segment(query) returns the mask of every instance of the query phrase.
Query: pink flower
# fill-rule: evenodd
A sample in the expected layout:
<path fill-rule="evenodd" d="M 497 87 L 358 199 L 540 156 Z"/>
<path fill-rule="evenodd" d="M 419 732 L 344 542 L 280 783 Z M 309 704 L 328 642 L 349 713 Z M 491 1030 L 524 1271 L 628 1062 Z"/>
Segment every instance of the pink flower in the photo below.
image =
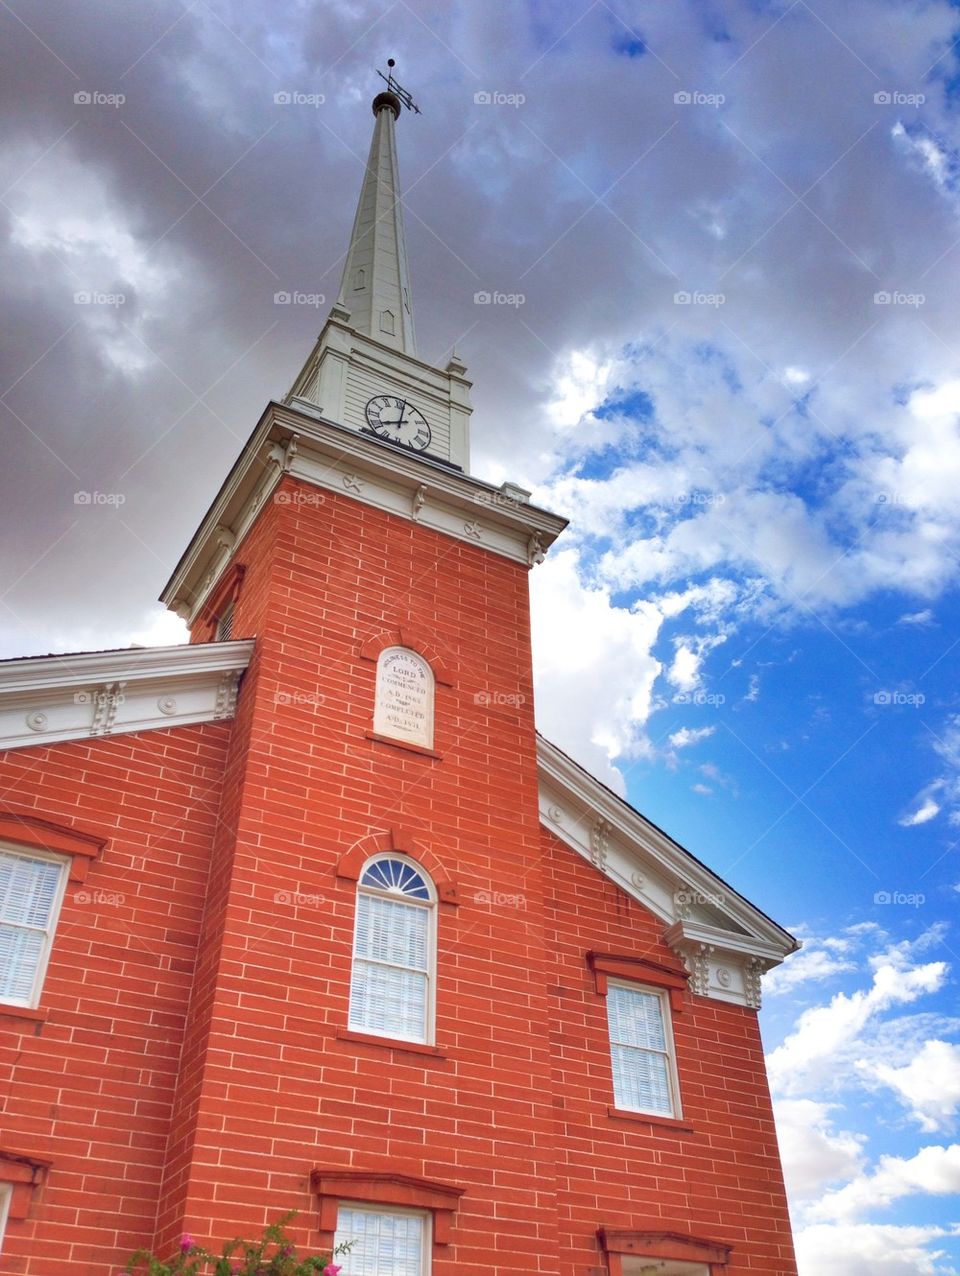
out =
<path fill-rule="evenodd" d="M 323 1270 L 322 1276 L 338 1276 L 338 1273 L 342 1270 L 342 1266 L 332 1264 L 328 1264 Z"/>
<path fill-rule="evenodd" d="M 195 1238 L 188 1234 L 184 1234 L 181 1239 L 180 1244 L 181 1253 L 186 1254 L 196 1245 Z"/>

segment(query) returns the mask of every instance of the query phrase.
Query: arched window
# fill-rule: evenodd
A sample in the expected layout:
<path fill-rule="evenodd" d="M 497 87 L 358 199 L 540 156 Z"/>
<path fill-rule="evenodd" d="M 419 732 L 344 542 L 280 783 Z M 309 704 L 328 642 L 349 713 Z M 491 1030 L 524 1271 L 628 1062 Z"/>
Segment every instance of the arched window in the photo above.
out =
<path fill-rule="evenodd" d="M 433 671 L 425 659 L 409 648 L 396 646 L 386 648 L 378 655 L 373 730 L 375 734 L 433 749 L 435 682 Z"/>
<path fill-rule="evenodd" d="M 350 1030 L 427 1044 L 432 1037 L 436 915 L 434 887 L 424 872 L 412 861 L 392 851 L 370 860 L 361 875 L 358 890 L 349 1014 Z"/>

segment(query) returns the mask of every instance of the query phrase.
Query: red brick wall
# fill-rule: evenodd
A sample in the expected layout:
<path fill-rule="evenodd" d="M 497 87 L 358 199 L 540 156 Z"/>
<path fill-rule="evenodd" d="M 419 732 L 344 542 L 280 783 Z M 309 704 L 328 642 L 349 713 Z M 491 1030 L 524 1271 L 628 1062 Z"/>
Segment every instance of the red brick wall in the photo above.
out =
<path fill-rule="evenodd" d="M 56 1009 L 40 1038 L 26 1037 L 29 1067 L 13 1055 L 17 1139 L 58 1160 L 31 1219 L 8 1246 L 4 1269 L 36 1276 L 99 1276 L 140 1242 L 170 1249 L 183 1229 L 216 1243 L 298 1207 L 297 1243 L 320 1244 L 308 1175 L 313 1168 L 388 1171 L 439 1180 L 465 1188 L 451 1246 L 434 1251 L 434 1272 L 581 1275 L 600 1264 L 597 1226 L 649 1227 L 661 1216 L 736 1246 L 734 1272 L 793 1273 L 755 1015 L 697 998 L 676 1021 L 684 1102 L 694 1133 L 659 1132 L 612 1119 L 605 1011 L 583 963 L 587 949 L 657 949 L 659 924 L 539 828 L 526 568 L 333 493 L 322 494 L 287 478 L 235 555 L 246 569 L 232 632 L 258 639 L 233 728 L 192 728 L 14 754 L 4 764 L 45 814 L 68 811 L 87 827 L 116 830 L 96 881 L 111 882 L 151 826 L 188 811 L 186 822 L 158 838 L 164 870 L 127 889 L 148 906 L 136 918 L 164 954 L 170 917 L 176 918 L 185 966 L 142 978 L 116 966 L 132 940 L 88 978 L 89 947 L 74 948 L 73 929 L 59 935 L 47 993 Z M 356 890 L 335 868 L 349 849 L 396 826 L 406 828 L 458 884 L 461 903 L 439 905 L 438 1056 L 345 1039 Z M 365 641 L 411 621 L 440 650 L 456 684 L 437 687 L 435 748 L 441 760 L 370 740 L 376 665 L 359 654 Z M 131 1064 L 126 1040 L 72 1041 L 84 1018 L 75 1001 L 91 978 L 103 979 L 142 1033 L 162 1004 L 171 1038 L 146 1069 L 141 1042 Z M 201 778 L 184 753 L 194 745 L 213 781 L 225 765 L 223 803 L 197 799 Z M 202 937 L 178 1080 L 175 1076 L 197 934 Z M 68 1121 L 54 1106 L 73 1093 Z M 114 767 L 105 785 L 97 767 Z"/>
<path fill-rule="evenodd" d="M 68 885 L 40 1005 L 48 1016 L 42 1024 L 0 1013 L 0 1147 L 55 1161 L 45 1186 L 33 1193 L 28 1219 L 9 1223 L 0 1265 L 3 1275 L 46 1273 L 76 1276 L 113 1271 L 153 1229 L 171 1107 L 191 984 L 229 723 L 217 723 L 0 753 L 0 804 L 110 839 L 83 883 Z"/>
<path fill-rule="evenodd" d="M 590 951 L 630 954 L 668 963 L 676 960 L 661 938 L 663 924 L 546 830 L 542 829 L 551 974 L 553 1072 L 560 1130 L 558 1171 L 565 1270 L 581 1273 L 599 1261 L 593 1235 L 597 1226 L 654 1231 L 663 1226 L 734 1247 L 728 1273 L 795 1276 L 796 1269 L 757 1018 L 752 1010 L 685 993 L 682 1011 L 673 1015 L 683 1119 L 693 1133 L 607 1114 L 613 1098 L 605 998 L 598 994 L 584 955 Z"/>

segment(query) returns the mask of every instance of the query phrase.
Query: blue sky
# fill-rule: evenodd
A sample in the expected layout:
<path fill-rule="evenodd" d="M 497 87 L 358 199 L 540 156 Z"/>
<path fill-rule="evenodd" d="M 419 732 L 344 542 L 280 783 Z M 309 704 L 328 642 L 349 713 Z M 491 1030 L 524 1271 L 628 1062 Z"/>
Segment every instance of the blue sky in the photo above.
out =
<path fill-rule="evenodd" d="M 958 553 L 960 546 L 960 250 L 958 6 L 941 0 L 564 0 L 333 0 L 323 5 L 242 0 L 104 7 L 90 0 L 58 8 L 16 0 L 0 9 L 5 134 L 0 146 L 0 263 L 9 323 L 0 357 L 6 574 L 0 593 L 3 655 L 183 640 L 183 629 L 154 599 L 268 398 L 286 393 L 335 295 L 369 138 L 374 69 L 392 55 L 424 114 L 400 120 L 399 149 L 420 353 L 443 366 L 455 341 L 474 378 L 473 471 L 489 481 L 517 480 L 572 524 L 531 580 L 540 728 L 805 941 L 804 950 L 768 979 L 763 1016 L 803 1276 L 949 1276 L 960 1272 L 960 1022 L 957 1015 L 960 753 Z M 479 290 L 513 295 L 513 305 L 474 305 Z M 326 300 L 276 307 L 278 290 Z M 122 498 L 77 507 L 78 490 Z"/>

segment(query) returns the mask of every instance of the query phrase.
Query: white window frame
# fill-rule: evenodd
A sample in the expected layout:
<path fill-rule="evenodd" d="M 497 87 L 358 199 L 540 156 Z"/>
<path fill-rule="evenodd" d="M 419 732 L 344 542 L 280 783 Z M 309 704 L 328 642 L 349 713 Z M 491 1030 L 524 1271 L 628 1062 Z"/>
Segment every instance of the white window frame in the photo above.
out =
<path fill-rule="evenodd" d="M 15 1005 L 34 1010 L 38 1007 L 44 984 L 69 875 L 71 860 L 67 857 L 5 842 L 0 844 L 0 853 L 29 859 L 42 860 L 60 866 L 60 877 L 54 897 L 45 933 L 45 943 L 35 971 L 31 994 L 26 1000 L 9 997 L 0 997 L 0 1005 Z"/>
<path fill-rule="evenodd" d="M 364 864 L 359 876 L 356 894 L 354 929 L 350 976 L 350 994 L 348 998 L 348 1030 L 388 1039 L 423 1045 L 433 1045 L 435 1041 L 437 934 L 437 892 L 432 879 L 423 866 L 409 856 L 399 852 L 385 851 L 370 857 Z M 357 945 L 359 914 L 359 902 L 361 894 L 405 905 L 423 908 L 428 912 L 427 935 L 427 963 L 425 972 L 427 983 L 424 1035 L 420 1037 L 380 1033 L 369 1027 L 354 1025 L 351 1018 L 351 1006 L 354 968 L 358 958 Z M 373 864 L 387 860 L 398 861 L 407 865 L 421 877 L 427 887 L 430 897 L 428 901 L 420 901 L 408 896 L 362 884 L 363 877 Z M 369 958 L 359 957 L 370 965 L 392 965 L 384 962 L 372 962 Z M 393 969 L 409 970 L 413 968 L 392 966 Z"/>
<path fill-rule="evenodd" d="M 8 1182 L 0 1182 L 0 1253 L 2 1253 L 6 1229 L 13 1192 L 13 1185 Z"/>
<path fill-rule="evenodd" d="M 605 998 L 608 1039 L 610 1049 L 611 1077 L 615 1106 L 623 1111 L 635 1112 L 648 1116 L 664 1119 L 682 1119 L 682 1109 L 669 990 L 631 980 L 609 979 L 608 988 L 619 987 L 632 992 L 656 996 L 660 1003 L 666 1051 L 659 1051 L 651 1048 L 631 1046 L 626 1043 L 614 1042 L 611 1031 L 609 1008 L 609 1001 Z M 620 1102 L 616 1094 L 615 1075 L 613 1069 L 613 1045 L 665 1056 L 667 1061 L 667 1073 L 671 1105 L 671 1111 L 667 1113 L 643 1108 L 627 1107 Z"/>
<path fill-rule="evenodd" d="M 338 1212 L 337 1235 L 340 1231 L 339 1211 L 345 1209 L 355 1212 L 381 1216 L 412 1216 L 421 1219 L 423 1224 L 423 1242 L 421 1254 L 421 1270 L 418 1276 L 430 1276 L 432 1265 L 433 1237 L 433 1219 L 432 1212 L 377 1203 L 361 1202 L 343 1200 L 338 1203 Z M 335 1255 L 332 1261 L 337 1262 L 343 1267 L 343 1276 L 353 1276 L 350 1270 L 350 1255 L 348 1251 L 339 1258 Z"/>

